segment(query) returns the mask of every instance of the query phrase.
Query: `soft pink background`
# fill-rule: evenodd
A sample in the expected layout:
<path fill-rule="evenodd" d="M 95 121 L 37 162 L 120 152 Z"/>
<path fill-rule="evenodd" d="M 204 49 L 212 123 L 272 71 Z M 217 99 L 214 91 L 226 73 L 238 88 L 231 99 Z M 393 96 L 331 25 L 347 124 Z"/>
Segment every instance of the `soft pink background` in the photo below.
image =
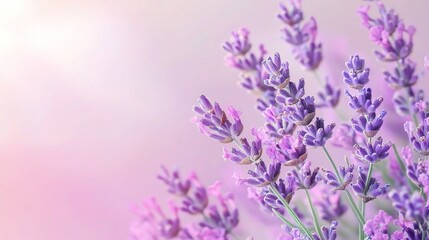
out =
<path fill-rule="evenodd" d="M 232 165 L 221 160 L 221 146 L 201 135 L 190 122 L 192 114 L 191 107 L 201 92 L 227 105 L 231 104 L 244 111 L 243 118 L 248 127 L 262 121 L 254 107 L 253 97 L 236 86 L 237 72 L 224 67 L 221 43 L 229 37 L 229 31 L 245 25 L 252 31 L 251 39 L 255 43 L 265 42 L 270 54 L 277 50 L 290 59 L 290 49 L 280 40 L 277 1 L 236 0 L 232 1 L 167 0 L 111 1 L 91 0 L 63 1 L 1 0 L 0 8 L 0 239 L 65 240 L 115 240 L 128 238 L 128 226 L 133 217 L 129 210 L 130 205 L 150 195 L 162 195 L 164 188 L 154 179 L 160 165 L 179 166 L 185 172 L 195 169 L 207 185 L 219 178 L 229 181 Z M 319 74 L 330 74 L 332 80 L 339 83 L 343 63 L 350 53 L 359 53 L 368 59 L 373 71 L 373 85 L 386 86 L 381 78 L 376 78 L 387 65 L 373 62 L 372 50 L 376 47 L 367 39 L 367 33 L 354 11 L 363 2 L 338 0 L 308 1 L 303 4 L 308 17 L 313 14 L 318 20 L 326 58 L 331 62 L 330 68 L 324 61 Z M 407 23 L 414 23 L 418 29 L 414 58 L 422 63 L 423 56 L 428 52 L 427 1 L 387 1 L 388 5 L 396 8 Z M 315 76 L 302 72 L 291 58 L 293 77 L 307 76 L 309 89 L 319 86 L 310 82 Z M 426 79 L 421 79 L 420 86 L 426 85 Z M 254 229 L 248 233 L 259 236 Z"/>

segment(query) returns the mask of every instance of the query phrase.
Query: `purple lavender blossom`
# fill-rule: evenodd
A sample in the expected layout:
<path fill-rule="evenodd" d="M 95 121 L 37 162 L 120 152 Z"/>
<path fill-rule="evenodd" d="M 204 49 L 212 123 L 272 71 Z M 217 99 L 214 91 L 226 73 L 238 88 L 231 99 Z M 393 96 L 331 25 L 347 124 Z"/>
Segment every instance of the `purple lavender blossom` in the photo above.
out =
<path fill-rule="evenodd" d="M 338 179 L 338 177 L 332 171 L 324 169 L 321 170 L 325 173 L 325 180 L 328 185 L 335 187 L 335 190 L 345 190 L 348 185 L 353 181 L 353 176 L 354 166 L 353 164 L 351 165 L 346 167 L 344 166 L 340 166 L 339 168 L 339 172 L 341 179 Z"/>
<path fill-rule="evenodd" d="M 343 148 L 347 150 L 353 150 L 355 145 L 361 143 L 366 140 L 364 139 L 363 135 L 358 135 L 354 130 L 351 125 L 347 124 L 341 124 L 341 125 L 335 128 L 333 132 L 333 136 L 331 140 L 330 141 L 332 145 L 338 147 Z"/>
<path fill-rule="evenodd" d="M 371 113 L 367 115 L 362 115 L 358 117 L 351 120 L 352 124 L 353 127 L 356 132 L 363 133 L 366 137 L 371 138 L 375 136 L 377 134 L 381 127 L 383 123 L 383 118 L 387 115 L 386 111 L 381 111 L 379 115 L 376 115 L 376 113 Z"/>
<path fill-rule="evenodd" d="M 280 174 L 281 167 L 281 163 L 274 163 L 270 164 L 268 168 L 267 168 L 266 164 L 262 161 L 259 162 L 255 164 L 255 168 L 256 167 L 255 171 L 251 170 L 248 171 L 248 174 L 252 177 L 249 179 L 244 180 L 247 184 L 252 185 L 258 187 L 263 187 L 269 185 L 277 180 Z"/>
<path fill-rule="evenodd" d="M 192 190 L 193 194 L 187 194 L 184 198 L 182 202 L 181 210 L 187 213 L 192 215 L 201 214 L 203 213 L 208 205 L 209 202 L 207 190 L 204 186 L 202 186 L 198 179 L 194 175 L 193 182 L 193 188 Z"/>
<path fill-rule="evenodd" d="M 318 208 L 320 213 L 321 218 L 329 222 L 336 220 L 338 220 L 345 213 L 347 209 L 346 205 L 343 204 L 341 200 L 341 196 L 339 191 L 328 191 L 325 186 L 324 188 L 323 186 L 318 193 L 320 197 L 320 199 L 316 199 L 314 204 L 319 207 Z"/>
<path fill-rule="evenodd" d="M 372 98 L 372 92 L 371 88 L 362 88 L 357 97 L 350 94 L 350 92 L 346 90 L 345 92 L 346 94 L 349 98 L 350 99 L 348 104 L 350 108 L 356 111 L 357 113 L 362 114 L 367 114 L 374 113 L 381 104 L 383 102 L 383 98 L 381 97 L 378 98 L 373 101 Z"/>
<path fill-rule="evenodd" d="M 366 185 L 367 179 L 367 173 L 364 168 L 360 167 L 358 167 L 358 177 L 356 182 L 350 184 L 352 188 L 356 195 L 362 198 L 363 202 L 366 203 L 378 197 L 378 196 L 386 194 L 388 189 L 391 186 L 387 184 L 383 185 L 385 186 L 380 186 L 380 184 L 377 179 L 371 177 L 368 182 L 368 185 Z"/>
<path fill-rule="evenodd" d="M 279 104 L 286 105 L 291 105 L 295 104 L 303 97 L 305 93 L 304 86 L 305 84 L 304 79 L 301 78 L 299 81 L 298 87 L 295 83 L 291 82 L 290 82 L 287 89 L 280 89 L 277 94 L 275 99 Z"/>
<path fill-rule="evenodd" d="M 312 162 L 308 161 L 303 164 L 303 165 L 299 170 L 293 169 L 289 174 L 295 178 L 295 182 L 298 189 L 310 189 L 316 186 L 316 185 L 322 178 L 319 174 L 319 168 L 317 167 L 312 170 L 310 169 L 311 163 Z"/>
<path fill-rule="evenodd" d="M 283 114 L 283 112 L 279 113 L 278 108 L 271 106 L 264 111 L 263 112 L 263 117 L 264 115 L 266 121 L 265 124 L 265 128 L 268 133 L 269 137 L 279 138 L 277 139 L 284 137 L 282 136 L 292 135 L 295 130 L 297 126 L 293 123 L 289 121 L 288 122 L 287 116 Z"/>
<path fill-rule="evenodd" d="M 300 99 L 295 105 L 286 107 L 286 111 L 289 112 L 288 117 L 289 120 L 295 124 L 299 126 L 304 126 L 308 125 L 312 121 L 315 116 L 315 110 L 316 110 L 314 102 L 314 97 L 307 96 L 307 97 Z"/>
<path fill-rule="evenodd" d="M 392 217 L 382 210 L 381 210 L 371 219 L 367 220 L 366 224 L 364 226 L 364 231 L 366 235 L 375 240 L 376 239 L 389 239 L 388 228 L 389 224 L 391 224 L 393 220 L 393 217 Z"/>
<path fill-rule="evenodd" d="M 343 70 L 343 74 L 344 82 L 352 88 L 355 89 L 360 89 L 369 82 L 369 76 L 370 70 L 369 68 L 365 68 L 365 60 L 360 58 L 358 55 L 352 55 L 349 61 L 345 63 L 347 68 L 348 68 L 348 72 L 344 71 Z"/>
<path fill-rule="evenodd" d="M 299 0 L 291 1 L 291 6 L 280 5 L 281 12 L 278 17 L 286 26 L 282 30 L 284 35 L 283 37 L 286 42 L 293 46 L 293 53 L 295 54 L 295 58 L 300 62 L 303 67 L 308 70 L 315 70 L 319 66 L 322 59 L 322 46 L 320 43 L 316 43 L 317 31 L 317 24 L 314 18 L 310 18 L 309 22 L 303 23 L 303 13 L 301 9 L 301 5 Z"/>
<path fill-rule="evenodd" d="M 369 164 L 371 163 L 375 163 L 386 158 L 389 154 L 389 150 L 392 144 L 391 143 L 383 144 L 383 139 L 380 137 L 373 142 L 365 142 L 364 144 L 355 146 L 355 154 L 358 158 L 360 160 Z"/>
<path fill-rule="evenodd" d="M 157 177 L 168 186 L 168 192 L 179 196 L 185 196 L 189 191 L 191 187 L 191 183 L 190 179 L 183 180 L 181 179 L 179 171 L 176 170 L 170 173 L 170 171 L 164 166 L 162 166 L 163 175 L 159 174 Z"/>
<path fill-rule="evenodd" d="M 273 183 L 272 185 L 280 194 L 286 201 L 289 204 L 295 192 L 296 188 L 295 178 L 290 176 L 288 176 L 284 179 L 279 178 L 278 181 Z M 269 191 L 265 191 L 264 201 L 270 206 L 273 208 L 278 209 L 284 209 L 284 206 L 280 199 L 278 199 L 276 195 Z"/>
<path fill-rule="evenodd" d="M 389 193 L 389 197 L 392 201 L 394 208 L 406 219 L 411 219 L 415 220 L 421 224 L 425 224 L 425 221 L 429 220 L 429 207 L 425 205 L 425 201 L 418 192 L 411 194 L 405 189 L 399 191 L 395 189 Z"/>
<path fill-rule="evenodd" d="M 307 146 L 316 147 L 320 147 L 324 146 L 327 140 L 332 137 L 333 130 L 335 126 L 335 123 L 330 124 L 326 126 L 325 127 L 324 120 L 320 118 L 316 118 L 315 122 L 305 127 L 305 130 L 303 131 L 298 132 L 299 135 L 303 137 L 303 143 Z"/>
<path fill-rule="evenodd" d="M 308 155 L 306 147 L 302 142 L 302 138 L 300 136 L 294 137 L 296 136 L 284 136 L 276 145 L 271 147 L 267 148 L 267 153 L 270 157 L 270 158 L 287 166 L 297 166 L 302 163 L 306 160 Z"/>
<path fill-rule="evenodd" d="M 153 197 L 143 202 L 142 206 L 135 206 L 134 210 L 135 214 L 140 218 L 133 223 L 130 228 L 131 234 L 133 239 L 147 239 L 148 236 L 151 239 L 172 239 L 179 235 L 181 228 L 180 221 L 178 215 L 178 208 L 171 203 L 169 204 L 172 213 L 172 217 L 167 217 L 167 215 L 161 208 L 156 198 Z"/>
<path fill-rule="evenodd" d="M 415 70 L 416 64 L 410 60 L 403 62 L 403 66 L 399 67 L 395 67 L 394 72 L 393 74 L 387 71 L 384 72 L 386 82 L 394 89 L 398 89 L 410 87 L 416 84 L 416 83 L 418 79 L 418 75 L 415 74 Z"/>
<path fill-rule="evenodd" d="M 240 164 L 250 164 L 256 162 L 261 158 L 262 154 L 262 141 L 258 136 L 254 135 L 257 139 L 253 141 L 252 140 L 251 145 L 246 138 L 242 138 L 239 140 L 237 140 L 241 147 L 237 148 L 232 147 L 231 149 L 226 148 L 223 148 L 223 157 L 225 160 L 229 160 L 235 163 Z"/>
<path fill-rule="evenodd" d="M 408 135 L 409 140 L 414 150 L 418 152 L 424 156 L 429 156 L 429 137 L 428 139 L 429 133 L 429 118 L 426 118 L 423 122 L 422 121 L 416 129 L 413 123 L 409 121 L 404 124 L 404 128 Z M 414 129 L 416 134 L 415 136 L 414 134 Z"/>
<path fill-rule="evenodd" d="M 263 61 L 263 64 L 265 69 L 268 73 L 269 75 L 269 79 L 264 80 L 265 84 L 269 86 L 273 87 L 277 89 L 281 89 L 285 87 L 289 84 L 290 78 L 289 70 L 289 66 L 288 62 L 282 63 L 279 53 L 275 53 L 273 58 L 269 57 L 268 59 Z"/>
<path fill-rule="evenodd" d="M 320 101 L 316 106 L 320 108 L 325 107 L 334 108 L 338 105 L 340 98 L 341 94 L 341 90 L 339 88 L 335 88 L 330 82 L 326 81 L 323 91 L 319 92 L 318 94 Z"/>

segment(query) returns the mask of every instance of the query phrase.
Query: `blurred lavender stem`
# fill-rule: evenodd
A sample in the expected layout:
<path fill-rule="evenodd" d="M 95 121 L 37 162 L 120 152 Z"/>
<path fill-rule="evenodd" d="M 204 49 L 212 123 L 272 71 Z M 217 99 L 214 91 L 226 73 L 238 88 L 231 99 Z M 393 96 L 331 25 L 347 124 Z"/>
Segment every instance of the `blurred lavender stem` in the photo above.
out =
<path fill-rule="evenodd" d="M 304 188 L 308 201 L 311 211 L 313 219 L 314 226 L 317 232 L 320 237 L 323 237 L 323 235 L 321 231 L 320 223 L 319 222 L 318 217 L 313 204 L 307 188 Z"/>
<path fill-rule="evenodd" d="M 346 196 L 348 200 L 349 204 L 353 211 L 353 212 L 358 220 L 359 221 L 359 225 L 362 226 L 365 224 L 365 219 L 354 201 L 352 196 L 348 190 L 346 188 L 345 190 Z M 338 179 L 343 180 L 340 174 L 336 165 L 328 151 L 324 145 L 323 148 L 323 149 L 332 166 L 333 167 L 335 172 Z"/>
<path fill-rule="evenodd" d="M 281 201 L 283 205 L 294 220 L 298 226 L 299 229 L 312 240 L 314 240 L 313 236 L 312 235 L 299 218 L 295 213 L 294 211 L 289 205 L 286 200 L 285 200 L 274 186 L 270 185 L 270 191 L 272 191 L 275 196 Z"/>

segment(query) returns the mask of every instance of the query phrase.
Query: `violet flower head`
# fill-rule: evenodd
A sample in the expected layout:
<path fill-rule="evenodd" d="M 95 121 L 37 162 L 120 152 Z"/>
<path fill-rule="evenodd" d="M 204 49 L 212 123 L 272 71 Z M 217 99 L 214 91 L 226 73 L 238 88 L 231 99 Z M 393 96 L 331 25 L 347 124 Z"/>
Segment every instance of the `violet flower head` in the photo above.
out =
<path fill-rule="evenodd" d="M 134 211 L 139 218 L 134 222 L 133 222 L 130 228 L 131 235 L 133 239 L 140 240 L 147 239 L 148 236 L 152 239 L 173 239 L 179 235 L 181 229 L 180 222 L 178 215 L 178 208 L 173 205 L 175 204 L 169 203 L 172 214 L 173 212 L 172 217 L 167 216 L 160 206 L 156 198 L 151 198 L 145 201 L 144 201 L 142 206 L 135 206 Z"/>
<path fill-rule="evenodd" d="M 266 85 L 279 89 L 285 88 L 289 83 L 290 79 L 289 69 L 289 65 L 288 62 L 282 63 L 281 60 L 279 53 L 275 53 L 272 59 L 271 57 L 270 57 L 262 62 L 265 68 L 269 75 L 269 78 L 264 81 Z"/>
<path fill-rule="evenodd" d="M 364 142 L 364 144 L 355 146 L 355 154 L 357 158 L 361 161 L 369 164 L 378 162 L 379 161 L 384 159 L 389 155 L 389 151 L 392 145 L 390 142 L 386 144 L 383 144 L 383 139 L 380 137 L 371 143 L 372 142 Z"/>
<path fill-rule="evenodd" d="M 358 55 L 352 55 L 349 61 L 345 63 L 346 67 L 347 67 L 348 71 L 343 71 L 342 75 L 343 73 L 344 82 L 352 88 L 356 89 L 360 89 L 364 87 L 369 81 L 369 76 L 370 70 L 369 68 L 365 68 L 365 60 L 360 58 Z"/>
<path fill-rule="evenodd" d="M 300 99 L 295 105 L 286 107 L 286 111 L 289 112 L 288 116 L 288 120 L 299 126 L 304 126 L 308 125 L 312 121 L 315 116 L 315 113 L 316 109 L 314 101 L 314 97 L 308 96 L 307 97 Z"/>
<path fill-rule="evenodd" d="M 278 93 L 275 98 L 278 103 L 284 105 L 291 105 L 295 104 L 303 97 L 305 93 L 305 89 L 304 88 L 305 84 L 304 79 L 301 78 L 297 86 L 294 82 L 289 82 L 288 88 L 279 90 Z"/>
<path fill-rule="evenodd" d="M 395 110 L 398 114 L 403 115 L 410 115 L 418 112 L 418 110 L 415 106 L 415 104 L 421 101 L 424 101 L 425 96 L 424 95 L 424 90 L 420 89 L 416 91 L 412 91 L 412 96 L 408 95 L 404 96 L 404 93 L 400 92 L 395 92 L 393 99 Z"/>
<path fill-rule="evenodd" d="M 400 68 L 396 67 L 395 66 L 394 73 L 392 74 L 386 70 L 384 73 L 385 79 L 388 84 L 394 89 L 398 89 L 410 87 L 416 84 L 418 79 L 418 76 L 419 75 L 415 74 L 415 70 L 416 64 L 410 60 L 406 61 L 405 60 L 403 64 Z"/>
<path fill-rule="evenodd" d="M 391 185 L 386 184 L 382 187 L 376 178 L 371 177 L 368 182 L 368 185 L 366 186 L 367 177 L 367 173 L 365 169 L 361 167 L 358 167 L 358 177 L 356 182 L 350 184 L 353 190 L 357 196 L 358 196 L 366 203 L 378 197 L 378 196 L 386 194 L 388 189 Z"/>
<path fill-rule="evenodd" d="M 383 118 L 387 115 L 386 111 L 381 111 L 378 115 L 375 113 L 371 113 L 366 116 L 362 115 L 358 117 L 351 120 L 352 124 L 353 127 L 356 132 L 363 133 L 366 137 L 371 138 L 375 136 L 381 128 L 383 124 Z"/>
<path fill-rule="evenodd" d="M 313 170 L 310 169 L 311 165 L 311 161 L 306 161 L 303 165 L 299 170 L 293 169 L 289 174 L 295 178 L 296 185 L 298 189 L 310 189 L 316 186 L 316 185 L 322 178 L 319 173 L 319 169 L 318 167 L 313 169 Z"/>
<path fill-rule="evenodd" d="M 325 127 L 324 120 L 320 118 L 316 118 L 315 122 L 305 127 L 305 130 L 299 132 L 298 134 L 303 137 L 303 142 L 306 146 L 317 147 L 321 147 L 325 145 L 327 140 L 332 137 L 334 126 L 335 128 L 335 123 L 330 124 L 326 126 Z"/>
<path fill-rule="evenodd" d="M 305 69 L 309 70 L 313 70 L 317 69 L 321 62 L 323 58 L 322 51 L 322 44 L 320 43 L 316 44 L 318 43 L 311 42 L 306 49 L 296 47 L 293 52 L 295 55 L 295 57 Z"/>
<path fill-rule="evenodd" d="M 279 112 L 277 107 L 271 106 L 264 111 L 263 112 L 263 117 L 264 115 L 266 121 L 265 124 L 265 128 L 269 136 L 272 137 L 279 139 L 283 137 L 284 136 L 293 134 L 297 126 L 292 122 L 289 121 L 286 115 L 283 114 L 283 112 Z"/>
<path fill-rule="evenodd" d="M 251 48 L 251 44 L 250 44 L 248 36 L 249 36 L 249 31 L 245 28 L 241 28 L 237 31 L 231 33 L 231 40 L 224 43 L 223 46 L 224 50 L 233 55 L 244 55 L 248 53 Z"/>
<path fill-rule="evenodd" d="M 316 199 L 314 204 L 319 208 L 321 218 L 328 222 L 332 221 L 337 220 L 345 213 L 347 209 L 346 205 L 343 204 L 341 200 L 340 192 L 338 191 L 329 191 L 328 192 L 326 188 L 321 188 L 319 193 L 320 199 Z"/>
<path fill-rule="evenodd" d="M 209 201 L 207 190 L 199 181 L 197 177 L 194 175 L 192 183 L 193 187 L 190 193 L 185 196 L 184 197 L 181 208 L 182 211 L 192 215 L 200 214 L 204 212 L 208 205 Z"/>
<path fill-rule="evenodd" d="M 281 163 L 274 163 L 270 164 L 267 169 L 266 164 L 262 161 L 261 161 L 255 164 L 255 171 L 251 170 L 248 171 L 248 174 L 252 177 L 249 179 L 245 179 L 244 182 L 250 185 L 252 185 L 258 187 L 263 187 L 269 185 L 277 180 L 280 174 L 281 167 Z"/>
<path fill-rule="evenodd" d="M 389 193 L 389 197 L 392 201 L 394 208 L 406 219 L 412 219 L 422 224 L 429 219 L 429 206 L 426 206 L 425 200 L 421 196 L 417 191 L 411 194 L 405 189 L 399 191 L 395 189 Z"/>
<path fill-rule="evenodd" d="M 163 174 L 159 174 L 157 177 L 168 186 L 168 192 L 179 196 L 184 196 L 187 194 L 191 187 L 191 183 L 190 179 L 183 180 L 181 179 L 179 171 L 175 170 L 170 173 L 170 172 L 166 167 L 162 166 L 162 168 Z"/>
<path fill-rule="evenodd" d="M 278 181 L 273 183 L 272 186 L 277 189 L 281 196 L 285 199 L 287 203 L 291 203 L 290 202 L 295 192 L 296 188 L 295 178 L 293 177 L 287 176 L 285 179 L 279 178 Z M 268 206 L 269 206 L 276 209 L 284 209 L 284 206 L 280 199 L 278 199 L 276 195 L 269 191 L 265 192 L 264 200 Z"/>
<path fill-rule="evenodd" d="M 239 140 L 237 140 L 241 146 L 238 148 L 233 147 L 229 149 L 225 147 L 223 149 L 223 158 L 232 162 L 239 164 L 251 164 L 257 162 L 261 158 L 262 154 L 262 140 L 255 133 L 256 129 L 251 133 L 257 138 L 249 144 L 248 140 L 246 138 L 242 138 Z"/>
<path fill-rule="evenodd" d="M 301 9 L 301 1 L 299 0 L 292 0 L 289 8 L 283 4 L 281 4 L 280 3 L 281 13 L 277 15 L 278 18 L 288 25 L 293 26 L 300 23 L 303 19 L 303 13 Z"/>
<path fill-rule="evenodd" d="M 324 169 L 321 170 L 325 173 L 325 180 L 328 185 L 333 186 L 335 190 L 345 190 L 348 185 L 353 181 L 354 174 L 353 173 L 354 169 L 354 165 L 353 164 L 351 165 L 346 167 L 344 166 L 340 166 L 339 168 L 339 172 L 341 179 L 338 179 L 338 177 L 332 171 Z"/>
<path fill-rule="evenodd" d="M 330 82 L 326 81 L 323 91 L 318 92 L 318 94 L 320 101 L 317 105 L 317 107 L 321 108 L 322 107 L 326 107 L 335 108 L 338 104 L 340 99 L 341 93 L 341 92 L 340 88 L 335 88 Z"/>
<path fill-rule="evenodd" d="M 389 223 L 390 225 L 393 221 L 393 217 L 392 217 L 382 210 L 381 210 L 371 219 L 367 220 L 364 226 L 364 233 L 372 239 L 390 239 L 388 231 Z"/>
<path fill-rule="evenodd" d="M 383 101 L 383 97 L 376 98 L 373 102 L 372 97 L 372 92 L 371 88 L 362 88 L 359 92 L 357 96 L 355 96 L 351 95 L 346 89 L 345 93 L 349 98 L 349 102 L 348 104 L 350 108 L 354 110 L 358 113 L 361 114 L 365 114 L 374 113 L 381 104 Z"/>
<path fill-rule="evenodd" d="M 376 50 L 375 53 L 376 56 L 379 60 L 389 62 L 401 60 L 407 58 L 411 53 L 413 49 L 413 37 L 416 31 L 414 26 L 405 27 L 404 23 L 400 23 L 395 32 L 394 36 L 388 35 L 380 26 L 375 26 L 370 29 L 370 39 L 378 44 L 382 47 L 381 51 Z M 390 38 L 394 38 L 391 43 Z"/>
<path fill-rule="evenodd" d="M 194 112 L 197 114 L 195 121 L 200 130 L 200 132 L 222 143 L 228 143 L 232 141 L 234 137 L 239 137 L 243 130 L 243 125 L 240 118 L 240 112 L 231 107 L 228 109 L 229 113 L 233 120 L 233 122 L 230 121 L 225 113 L 217 102 L 211 103 L 209 99 L 202 94 L 198 100 L 198 104 L 193 107 Z"/>
<path fill-rule="evenodd" d="M 429 133 L 429 118 L 426 118 L 423 122 L 422 121 L 416 129 L 413 122 L 409 121 L 404 124 L 404 128 L 408 135 L 409 140 L 414 150 L 424 156 L 429 156 L 429 137 L 428 139 Z"/>
<path fill-rule="evenodd" d="M 335 128 L 333 132 L 333 136 L 330 141 L 333 146 L 339 147 L 348 150 L 353 150 L 355 145 L 359 143 L 361 143 L 365 140 L 363 136 L 357 134 L 354 130 L 351 125 L 347 124 L 341 124 L 341 125 Z"/>
<path fill-rule="evenodd" d="M 273 161 L 279 162 L 287 166 L 297 166 L 302 163 L 306 160 L 308 155 L 306 147 L 302 142 L 302 138 L 300 136 L 294 137 L 296 136 L 284 136 L 273 148 L 268 148 L 267 153 Z"/>

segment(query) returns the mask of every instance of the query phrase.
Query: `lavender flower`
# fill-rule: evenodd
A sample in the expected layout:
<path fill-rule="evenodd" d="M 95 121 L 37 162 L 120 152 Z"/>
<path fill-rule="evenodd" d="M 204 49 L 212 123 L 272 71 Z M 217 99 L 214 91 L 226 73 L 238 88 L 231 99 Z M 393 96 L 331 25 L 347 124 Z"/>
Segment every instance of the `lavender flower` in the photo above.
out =
<path fill-rule="evenodd" d="M 267 153 L 270 157 L 270 158 L 287 166 L 296 166 L 304 162 L 308 155 L 306 147 L 302 142 L 302 138 L 298 136 L 299 137 L 289 136 L 284 136 L 279 142 L 279 143 L 274 146 L 267 149 Z"/>
<path fill-rule="evenodd" d="M 261 161 L 255 164 L 257 169 L 255 171 L 251 170 L 248 171 L 248 173 L 252 178 L 244 180 L 247 184 L 256 186 L 257 187 L 261 187 L 266 186 L 276 181 L 279 177 L 281 168 L 281 164 L 279 163 L 270 164 L 268 168 L 266 167 L 265 162 Z"/>
<path fill-rule="evenodd" d="M 377 134 L 381 127 L 383 123 L 383 118 L 387 115 L 386 111 L 381 111 L 380 115 L 376 115 L 376 113 L 371 113 L 366 116 L 362 115 L 356 118 L 351 120 L 353 128 L 354 128 L 356 132 L 363 133 L 366 137 L 370 138 L 375 136 Z"/>
<path fill-rule="evenodd" d="M 341 179 L 337 179 L 339 178 L 333 172 L 329 170 L 323 169 L 322 170 L 326 175 L 325 180 L 327 184 L 332 186 L 335 187 L 335 190 L 345 190 L 348 185 L 352 182 L 354 174 L 353 175 L 354 165 L 351 165 L 347 167 L 341 166 L 339 168 L 339 172 Z"/>
<path fill-rule="evenodd" d="M 312 170 L 310 169 L 311 163 L 312 162 L 308 161 L 303 164 L 303 165 L 299 170 L 293 169 L 289 174 L 295 178 L 296 185 L 298 189 L 310 189 L 316 186 L 316 185 L 322 178 L 319 174 L 319 168 L 315 168 Z"/>
<path fill-rule="evenodd" d="M 406 190 L 393 190 L 389 193 L 389 197 L 392 201 L 393 205 L 398 212 L 406 219 L 411 219 L 415 220 L 421 224 L 425 224 L 425 221 L 429 220 L 429 207 L 425 205 L 425 201 L 418 192 L 411 194 Z"/>
<path fill-rule="evenodd" d="M 181 210 L 189 214 L 194 215 L 203 213 L 208 205 L 209 201 L 208 197 L 207 190 L 204 186 L 202 186 L 198 179 L 194 178 L 193 181 L 194 181 L 193 194 L 191 195 L 189 194 L 185 196 L 182 202 L 182 205 Z"/>
<path fill-rule="evenodd" d="M 345 92 L 347 96 L 348 96 L 350 100 L 349 103 L 349 107 L 357 112 L 357 113 L 362 114 L 367 114 L 374 113 L 383 101 L 383 98 L 381 97 L 378 98 L 373 101 L 372 98 L 372 92 L 371 88 L 362 88 L 357 97 L 350 94 L 350 92 L 346 90 Z"/>
<path fill-rule="evenodd" d="M 225 160 L 229 160 L 235 163 L 242 164 L 250 164 L 256 162 L 261 158 L 262 154 L 262 143 L 261 139 L 256 136 L 256 140 L 254 141 L 250 144 L 246 138 L 242 138 L 239 140 L 240 146 L 238 149 L 233 147 L 230 149 L 226 148 L 223 148 L 223 157 Z"/>
<path fill-rule="evenodd" d="M 295 104 L 303 97 L 305 93 L 304 86 L 305 84 L 304 79 L 301 78 L 299 81 L 298 87 L 295 83 L 291 82 L 290 82 L 287 89 L 280 89 L 277 94 L 275 100 L 280 104 L 287 105 L 291 105 Z"/>
<path fill-rule="evenodd" d="M 299 132 L 299 135 L 303 137 L 303 141 L 305 145 L 313 147 L 319 147 L 324 146 L 327 140 L 332 137 L 333 130 L 335 126 L 335 123 L 330 124 L 325 127 L 324 122 L 324 120 L 320 118 L 316 118 L 315 122 L 305 127 L 305 130 Z"/>
<path fill-rule="evenodd" d="M 166 167 L 162 166 L 163 175 L 158 175 L 158 178 L 168 186 L 168 192 L 179 196 L 185 196 L 189 191 L 191 187 L 191 183 L 190 179 L 182 180 L 180 176 L 180 173 L 176 170 L 170 173 L 170 172 Z"/>
<path fill-rule="evenodd" d="M 290 80 L 289 69 L 289 65 L 287 62 L 283 63 L 281 61 L 280 55 L 277 53 L 275 53 L 273 58 L 269 57 L 267 60 L 263 61 L 263 64 L 265 68 L 269 75 L 269 79 L 267 79 L 264 81 L 266 85 L 273 87 L 277 89 L 281 89 L 287 86 Z"/>
<path fill-rule="evenodd" d="M 293 177 L 286 177 L 286 179 L 283 179 L 279 178 L 277 182 L 273 183 L 272 185 L 280 194 L 286 201 L 289 204 L 295 192 L 296 187 L 295 180 Z M 277 198 L 277 196 L 269 191 L 265 191 L 264 201 L 270 206 L 273 208 L 278 209 L 284 209 L 284 206 L 280 199 Z"/>
<path fill-rule="evenodd" d="M 358 158 L 360 160 L 369 164 L 371 163 L 375 163 L 386 158 L 388 155 L 389 150 L 392 144 L 391 143 L 383 144 L 383 139 L 379 136 L 373 143 L 367 142 L 361 145 L 356 145 L 355 148 L 355 154 Z"/>
<path fill-rule="evenodd" d="M 341 91 L 339 88 L 334 88 L 334 86 L 330 83 L 327 80 L 326 83 L 324 87 L 324 91 L 322 93 L 322 91 L 318 93 L 319 98 L 321 101 L 318 105 L 317 103 L 317 107 L 321 108 L 322 107 L 328 107 L 335 108 L 338 104 L 340 99 Z"/>
<path fill-rule="evenodd" d="M 400 68 L 395 66 L 394 73 L 392 74 L 386 70 L 384 73 L 386 82 L 394 89 L 406 88 L 415 85 L 418 79 L 418 77 L 415 73 L 415 69 L 416 65 L 415 63 L 409 60 L 403 63 L 405 64 Z"/>
<path fill-rule="evenodd" d="M 303 13 L 301 9 L 301 5 L 299 0 L 291 1 L 291 6 L 280 5 L 280 7 L 282 12 L 277 16 L 287 26 L 281 30 L 284 34 L 284 40 L 288 43 L 293 46 L 293 53 L 295 54 L 295 58 L 299 61 L 304 68 L 308 70 L 315 70 L 319 65 L 322 59 L 322 46 L 320 43 L 316 43 L 317 31 L 317 24 L 314 18 L 310 18 L 308 22 L 302 24 L 303 20 Z"/>
<path fill-rule="evenodd" d="M 315 110 L 316 110 L 314 102 L 314 97 L 307 96 L 307 97 L 300 99 L 295 105 L 286 107 L 286 111 L 289 112 L 288 117 L 289 121 L 290 121 L 297 125 L 302 126 L 308 125 L 313 119 L 315 115 Z"/>
<path fill-rule="evenodd" d="M 360 135 L 357 134 L 354 130 L 351 125 L 347 124 L 342 124 L 334 129 L 332 138 L 330 141 L 332 145 L 338 147 L 343 148 L 347 150 L 353 150 L 354 146 L 359 143 L 361 143 L 364 141 L 364 137 Z"/>
<path fill-rule="evenodd" d="M 278 138 L 282 138 L 283 136 L 292 135 L 295 130 L 297 126 L 293 123 L 289 121 L 288 120 L 287 116 L 283 114 L 283 112 L 279 113 L 278 108 L 271 106 L 264 111 L 263 112 L 263 117 L 264 115 L 266 121 L 265 124 L 265 128 L 268 133 L 270 137 Z"/>
<path fill-rule="evenodd" d="M 355 56 L 351 56 L 350 60 L 346 63 L 346 67 L 348 68 L 348 72 L 344 71 L 343 70 L 343 74 L 344 82 L 352 88 L 356 89 L 360 89 L 369 82 L 369 76 L 370 70 L 369 68 L 365 68 L 365 60 L 360 58 L 358 55 L 353 55 Z"/>
<path fill-rule="evenodd" d="M 387 184 L 383 185 L 385 186 L 380 186 L 380 183 L 375 178 L 371 177 L 370 178 L 368 182 L 368 185 L 365 184 L 367 180 L 367 173 L 366 173 L 364 168 L 360 167 L 358 167 L 358 178 L 356 182 L 357 183 L 351 183 L 351 186 L 356 195 L 362 198 L 363 202 L 366 203 L 378 197 L 378 196 L 386 194 L 388 189 L 391 186 Z"/>
<path fill-rule="evenodd" d="M 426 118 L 423 122 L 422 121 L 416 129 L 413 123 L 409 121 L 404 124 L 404 128 L 408 135 L 409 140 L 414 150 L 418 152 L 424 156 L 429 156 L 429 137 L 428 139 L 429 131 L 429 118 Z M 416 135 L 414 135 L 414 129 L 415 129 Z"/>
<path fill-rule="evenodd" d="M 315 201 L 315 205 L 318 206 L 320 213 L 321 218 L 328 222 L 332 221 L 337 220 L 346 212 L 347 208 L 342 202 L 341 199 L 340 192 L 338 191 L 329 191 L 328 192 L 326 188 L 321 188 L 319 193 L 318 191 L 318 195 L 320 195 L 320 199 L 319 199 Z"/>
<path fill-rule="evenodd" d="M 364 233 L 372 239 L 389 239 L 388 228 L 389 224 L 391 224 L 393 220 L 393 217 L 392 217 L 382 210 L 381 210 L 372 218 L 374 219 L 369 219 L 364 226 Z"/>

